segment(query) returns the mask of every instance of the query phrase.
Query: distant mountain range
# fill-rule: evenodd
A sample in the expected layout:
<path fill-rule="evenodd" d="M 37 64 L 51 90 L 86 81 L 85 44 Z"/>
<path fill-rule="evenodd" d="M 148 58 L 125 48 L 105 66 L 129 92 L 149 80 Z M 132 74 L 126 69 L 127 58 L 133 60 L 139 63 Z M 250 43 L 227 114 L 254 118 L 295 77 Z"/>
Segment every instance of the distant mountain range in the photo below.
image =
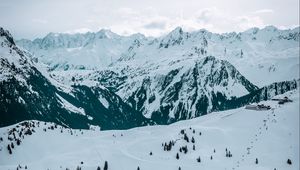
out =
<path fill-rule="evenodd" d="M 12 36 L 1 27 L 0 32 L 0 57 L 1 61 L 0 76 L 0 92 L 1 98 L 0 111 L 1 117 L 0 126 L 10 125 L 23 120 L 34 119 L 53 122 L 72 128 L 88 128 L 92 125 L 97 125 L 104 129 L 125 129 L 140 126 L 156 124 L 167 124 L 181 120 L 194 118 L 211 112 L 241 107 L 249 103 L 269 99 L 278 94 L 297 88 L 299 84 L 299 46 L 300 38 L 299 27 L 292 30 L 281 30 L 271 26 L 262 29 L 253 28 L 241 33 L 214 34 L 206 30 L 201 30 L 189 33 L 178 27 L 167 35 L 156 38 L 151 38 L 138 34 L 127 36 L 121 36 L 106 30 L 102 30 L 96 33 L 76 34 L 62 34 L 50 33 L 46 37 L 33 40 L 20 40 L 15 42 Z"/>

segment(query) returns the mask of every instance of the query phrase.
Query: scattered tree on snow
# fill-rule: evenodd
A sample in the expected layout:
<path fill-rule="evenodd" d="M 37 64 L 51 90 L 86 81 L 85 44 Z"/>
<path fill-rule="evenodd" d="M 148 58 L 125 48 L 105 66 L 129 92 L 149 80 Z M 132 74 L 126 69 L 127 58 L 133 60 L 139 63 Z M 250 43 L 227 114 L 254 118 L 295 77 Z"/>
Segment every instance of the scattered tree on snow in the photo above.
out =
<path fill-rule="evenodd" d="M 7 148 L 9 152 L 9 154 L 12 154 L 12 151 L 10 145 L 8 145 Z"/>
<path fill-rule="evenodd" d="M 108 170 L 108 163 L 109 162 L 105 161 L 104 168 L 102 169 L 107 170 Z"/>
<path fill-rule="evenodd" d="M 291 165 L 292 163 L 292 162 L 289 158 L 287 161 L 287 164 Z"/>

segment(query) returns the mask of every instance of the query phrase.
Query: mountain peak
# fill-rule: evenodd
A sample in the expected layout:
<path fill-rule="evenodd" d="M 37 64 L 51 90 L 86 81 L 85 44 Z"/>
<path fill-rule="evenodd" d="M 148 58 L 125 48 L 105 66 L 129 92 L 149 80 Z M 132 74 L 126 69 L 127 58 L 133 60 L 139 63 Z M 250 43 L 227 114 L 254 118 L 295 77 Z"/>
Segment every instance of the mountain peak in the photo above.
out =
<path fill-rule="evenodd" d="M 15 45 L 15 44 L 14 40 L 12 36 L 9 32 L 8 30 L 4 30 L 1 26 L 0 28 L 0 36 L 4 36 L 11 44 Z"/>
<path fill-rule="evenodd" d="M 108 29 L 102 29 L 95 34 L 97 35 L 101 38 L 112 38 L 119 37 L 119 35 L 115 33 Z"/>
<path fill-rule="evenodd" d="M 272 25 L 268 25 L 270 26 L 267 26 L 260 30 L 270 31 L 273 31 L 274 32 L 278 30 L 278 28 Z"/>
<path fill-rule="evenodd" d="M 177 27 L 168 34 L 170 34 L 174 35 L 174 34 L 178 35 L 179 33 L 179 35 L 183 34 L 183 30 L 182 27 L 178 27 L 180 26 Z"/>

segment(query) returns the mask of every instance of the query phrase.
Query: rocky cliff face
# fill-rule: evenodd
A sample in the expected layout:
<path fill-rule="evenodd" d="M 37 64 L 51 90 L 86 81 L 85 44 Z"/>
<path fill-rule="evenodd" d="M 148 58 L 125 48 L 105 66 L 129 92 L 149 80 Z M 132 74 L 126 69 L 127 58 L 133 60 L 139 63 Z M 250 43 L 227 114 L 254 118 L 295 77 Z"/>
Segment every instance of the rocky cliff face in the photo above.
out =
<path fill-rule="evenodd" d="M 0 94 L 1 98 L 0 111 L 1 117 L 0 126 L 4 126 L 25 120 L 32 119 L 55 122 L 61 125 L 73 128 L 89 128 L 90 125 L 97 125 L 104 129 L 124 129 L 149 124 L 149 120 L 143 117 L 142 114 L 123 102 L 121 98 L 105 88 L 95 87 L 93 88 L 81 85 L 72 86 L 64 86 L 60 84 L 47 75 L 47 72 L 40 72 L 36 66 L 26 54 L 15 45 L 12 36 L 6 31 L 1 28 L 0 33 L 1 46 L 0 49 Z"/>
<path fill-rule="evenodd" d="M 235 69 L 236 68 L 226 61 L 216 59 L 215 57 L 209 56 L 194 61 L 194 63 L 191 67 L 174 69 L 164 75 L 156 76 L 146 76 L 142 78 L 140 82 L 135 81 L 133 88 L 137 88 L 131 93 L 127 95 L 129 96 L 126 100 L 132 107 L 144 113 L 145 116 L 149 116 L 154 120 L 161 123 L 165 123 L 197 117 L 218 109 L 220 104 L 229 99 L 251 93 L 259 88 L 250 82 Z M 120 89 L 121 93 L 126 93 L 127 89 L 131 84 L 126 84 Z"/>
<path fill-rule="evenodd" d="M 165 36 L 154 38 L 148 38 L 138 34 L 127 37 L 117 35 L 107 30 L 102 30 L 96 33 L 76 34 L 57 34 L 51 33 L 43 38 L 32 41 L 26 40 L 21 40 L 16 43 L 30 52 L 22 50 L 16 46 L 10 34 L 2 29 L 1 34 L 1 62 L 0 75 L 2 102 L 0 108 L 5 119 L 1 125 L 6 125 L 16 121 L 28 119 L 37 119 L 47 121 L 53 121 L 63 125 L 78 128 L 86 128 L 90 125 L 100 125 L 102 129 L 122 129 L 151 124 L 166 124 L 181 120 L 194 118 L 211 112 L 240 107 L 250 103 L 268 99 L 275 95 L 299 87 L 295 81 L 282 81 L 286 80 L 299 79 L 299 27 L 292 30 L 279 30 L 274 27 L 267 27 L 263 29 L 253 28 L 241 33 L 215 34 L 205 30 L 201 30 L 189 33 L 177 28 Z M 49 69 L 45 70 L 41 63 L 45 64 Z"/>

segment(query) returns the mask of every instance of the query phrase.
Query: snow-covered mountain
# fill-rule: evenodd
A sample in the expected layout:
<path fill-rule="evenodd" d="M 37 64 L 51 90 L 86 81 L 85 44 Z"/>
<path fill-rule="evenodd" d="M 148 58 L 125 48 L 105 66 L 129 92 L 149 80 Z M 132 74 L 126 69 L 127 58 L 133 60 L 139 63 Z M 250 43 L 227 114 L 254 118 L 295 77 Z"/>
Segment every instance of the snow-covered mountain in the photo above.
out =
<path fill-rule="evenodd" d="M 177 122 L 166 126 L 141 127 L 128 130 L 112 130 L 108 131 L 90 130 L 77 130 L 65 128 L 54 124 L 37 121 L 28 121 L 6 127 L 0 129 L 0 169 L 17 169 L 21 170 L 26 168 L 31 170 L 52 169 L 74 169 L 91 170 L 104 169 L 105 161 L 109 170 L 136 170 L 139 166 L 139 170 L 151 170 L 155 169 L 172 170 L 194 170 L 202 169 L 207 170 L 289 170 L 299 170 L 299 90 L 293 90 L 275 98 L 289 97 L 293 102 L 280 105 L 275 101 L 267 101 L 260 103 L 270 105 L 273 109 L 264 111 L 247 110 L 243 108 L 212 113 L 195 119 Z M 286 163 L 290 160 L 291 164 Z M 10 155 L 8 145 L 11 151 Z"/>
<path fill-rule="evenodd" d="M 131 108 L 128 104 L 124 103 L 120 97 L 101 86 L 93 87 L 89 87 L 82 85 L 67 86 L 58 82 L 51 77 L 44 67 L 32 61 L 34 59 L 27 53 L 21 50 L 16 46 L 12 37 L 7 30 L 0 28 L 0 97 L 0 116 L 1 114 L 0 127 L 5 126 L 25 120 L 30 120 L 34 119 L 38 120 L 54 122 L 67 127 L 76 128 L 88 128 L 92 125 L 100 126 L 103 129 L 123 129 L 146 125 L 150 122 L 139 112 Z"/>
<path fill-rule="evenodd" d="M 203 30 L 192 32 L 184 32 L 180 26 L 168 34 L 157 38 L 149 38 L 139 34 L 128 36 L 121 36 L 106 30 L 102 30 L 96 33 L 76 34 L 58 34 L 50 33 L 44 38 L 31 41 L 27 40 L 21 40 L 17 42 L 21 47 L 34 54 L 34 58 L 49 66 L 51 77 L 61 83 L 67 85 L 79 84 L 94 88 L 99 86 L 107 88 L 110 92 L 115 93 L 134 109 L 140 112 L 146 117 L 153 120 L 157 123 L 164 124 L 196 117 L 215 111 L 239 107 L 251 102 L 265 100 L 273 96 L 298 87 L 298 81 L 293 81 L 299 79 L 299 46 L 300 38 L 299 27 L 291 30 L 280 30 L 272 26 L 261 29 L 253 28 L 241 33 L 234 33 L 218 34 Z M 269 86 L 271 83 L 282 82 L 277 86 Z M 274 94 L 277 88 L 283 89 Z"/>
<path fill-rule="evenodd" d="M 184 32 L 180 26 L 168 34 L 157 38 L 151 38 L 138 34 L 130 36 L 121 36 L 113 33 L 108 30 L 102 30 L 96 33 L 76 34 L 68 34 L 50 33 L 46 37 L 33 40 L 23 40 L 17 41 L 17 44 L 31 52 L 41 61 L 48 64 L 53 70 L 82 69 L 112 69 L 110 70 L 123 69 L 129 67 L 133 69 L 148 66 L 152 69 L 162 64 L 170 64 L 178 62 L 184 64 L 182 61 L 205 56 L 211 56 L 228 61 L 234 66 L 249 80 L 256 85 L 260 87 L 279 81 L 291 80 L 295 78 L 299 78 L 299 46 L 300 36 L 299 27 L 289 30 L 280 30 L 273 26 L 269 26 L 262 29 L 253 28 L 241 33 L 234 33 L 216 34 L 203 29 L 195 32 Z M 167 73 L 171 70 L 166 69 Z"/>
<path fill-rule="evenodd" d="M 50 33 L 45 37 L 36 39 L 32 41 L 24 39 L 17 41 L 17 44 L 31 52 L 43 62 L 49 65 L 53 69 L 63 70 L 74 69 L 86 69 L 101 68 L 109 65 L 112 61 L 116 61 L 122 53 L 122 52 L 127 50 L 128 46 L 136 40 L 142 40 L 145 38 L 143 35 L 137 34 L 127 37 L 123 37 L 116 34 L 108 30 L 100 30 L 99 32 L 93 33 L 89 32 L 85 34 Z"/>

